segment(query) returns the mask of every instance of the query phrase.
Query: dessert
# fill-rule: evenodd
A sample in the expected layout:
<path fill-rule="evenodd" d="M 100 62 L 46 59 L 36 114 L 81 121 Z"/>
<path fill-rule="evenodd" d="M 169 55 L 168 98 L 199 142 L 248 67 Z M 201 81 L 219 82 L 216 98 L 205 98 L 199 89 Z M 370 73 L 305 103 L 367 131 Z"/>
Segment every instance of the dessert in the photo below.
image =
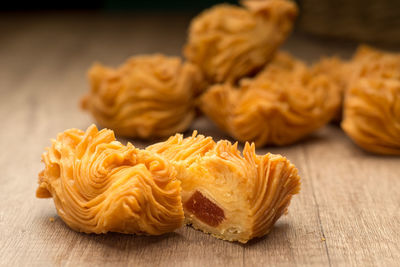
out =
<path fill-rule="evenodd" d="M 356 80 L 363 77 L 368 78 L 374 77 L 387 79 L 388 78 L 396 79 L 400 80 L 400 53 L 394 53 L 386 52 L 364 45 L 360 45 L 354 55 L 351 61 L 353 74 L 352 77 L 352 81 Z"/>
<path fill-rule="evenodd" d="M 362 78 L 353 83 L 346 96 L 345 105 L 344 119 L 342 123 L 342 128 L 354 142 L 364 149 L 368 151 L 380 154 L 395 155 L 400 155 L 400 80 L 392 79 L 366 78 Z"/>
<path fill-rule="evenodd" d="M 45 168 L 39 175 L 39 184 L 36 194 L 39 198 L 53 198 L 58 214 L 67 225 L 77 231 L 88 233 L 101 233 L 112 232 L 157 235 L 173 231 L 183 224 L 184 219 L 180 193 L 180 181 L 176 179 L 176 172 L 173 166 L 167 161 L 155 153 L 137 149 L 130 142 L 125 146 L 116 141 L 112 131 L 105 129 L 99 131 L 93 124 L 85 132 L 77 129 L 71 129 L 59 134 L 52 144 L 42 156 Z"/>
<path fill-rule="evenodd" d="M 350 78 L 351 68 L 349 62 L 343 60 L 337 57 L 324 57 L 317 61 L 311 68 L 312 75 L 317 75 L 324 74 L 329 76 L 334 86 L 337 90 L 337 94 L 340 95 L 341 103 L 338 107 L 338 109 L 333 121 L 340 122 L 342 118 L 342 109 L 343 109 L 342 105 L 344 97 L 345 92 L 348 86 Z"/>
<path fill-rule="evenodd" d="M 158 54 L 147 56 L 137 56 L 130 59 L 123 65 L 116 69 L 105 67 L 97 63 L 90 69 L 89 74 L 91 89 L 88 95 L 84 97 L 82 104 L 83 108 L 89 111 L 100 125 L 114 130 L 116 134 L 128 137 L 147 139 L 162 137 L 185 131 L 189 126 L 195 115 L 194 99 L 202 83 L 201 73 L 197 67 L 190 63 L 182 63 L 178 57 L 168 57 Z"/>
<path fill-rule="evenodd" d="M 179 134 L 171 137 L 166 141 L 149 146 L 147 150 L 158 153 L 170 161 L 177 170 L 177 178 L 181 181 L 182 191 L 182 201 L 186 219 L 186 223 L 194 227 L 221 239 L 245 243 L 252 238 L 266 235 L 282 214 L 286 213 L 292 196 L 300 191 L 300 180 L 297 169 L 285 158 L 279 155 L 268 154 L 261 156 L 255 154 L 255 145 L 246 143 L 242 155 L 237 148 L 237 144 L 232 144 L 225 140 L 215 143 L 211 137 L 206 137 L 195 132 L 191 137 L 185 138 Z"/>
<path fill-rule="evenodd" d="M 206 79 L 210 84 L 224 82 L 234 82 L 243 77 L 255 73 L 265 65 L 272 57 L 277 49 L 287 37 L 292 28 L 294 20 L 297 15 L 297 8 L 295 3 L 287 0 L 248 0 L 243 2 L 244 7 L 240 7 L 226 4 L 217 5 L 203 12 L 192 20 L 189 30 L 187 43 L 184 49 L 184 54 L 187 60 L 196 64 L 200 67 Z"/>
<path fill-rule="evenodd" d="M 352 61 L 353 69 L 352 79 L 346 94 L 344 109 L 344 119 L 341 125 L 343 129 L 351 138 L 354 142 L 364 149 L 374 153 L 392 155 L 400 155 L 400 54 L 389 53 L 381 51 L 365 46 L 361 46 L 357 51 Z"/>
<path fill-rule="evenodd" d="M 242 79 L 238 88 L 228 83 L 215 85 L 202 95 L 198 102 L 200 109 L 223 130 L 239 141 L 252 141 L 259 147 L 267 144 L 280 145 L 291 144 L 301 139 L 330 121 L 338 111 L 340 104 L 340 95 L 336 84 L 329 75 L 313 73 L 304 63 L 283 52 L 279 52 L 272 61 L 253 79 Z"/>
<path fill-rule="evenodd" d="M 354 142 L 367 151 L 379 154 L 392 155 L 400 155 L 400 54 L 386 52 L 362 45 L 357 50 L 351 62 L 352 73 L 345 99 L 344 110 L 344 118 L 341 125 L 343 129 Z"/>
<path fill-rule="evenodd" d="M 310 70 L 315 74 L 325 74 L 331 77 L 343 99 L 346 92 L 353 83 L 358 83 L 359 78 L 391 78 L 400 79 L 400 55 L 384 52 L 365 45 L 360 45 L 350 61 L 344 61 L 336 57 L 323 58 L 314 64 Z M 342 108 L 341 106 L 335 119 L 339 122 L 342 118 Z"/>
<path fill-rule="evenodd" d="M 350 70 L 348 66 L 348 62 L 341 59 L 337 57 L 323 57 L 311 66 L 311 72 L 316 75 L 321 74 L 325 74 L 330 76 L 335 84 L 337 84 L 337 87 L 341 94 L 343 94 L 345 90 L 348 83 L 348 75 Z"/>

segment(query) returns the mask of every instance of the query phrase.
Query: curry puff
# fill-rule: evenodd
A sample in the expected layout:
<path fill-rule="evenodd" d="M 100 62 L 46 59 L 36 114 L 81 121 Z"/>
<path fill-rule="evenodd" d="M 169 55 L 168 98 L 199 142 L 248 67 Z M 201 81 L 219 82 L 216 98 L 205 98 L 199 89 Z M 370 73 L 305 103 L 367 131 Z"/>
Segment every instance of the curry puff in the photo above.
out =
<path fill-rule="evenodd" d="M 340 59 L 339 57 L 334 56 L 332 57 L 324 57 L 319 60 L 312 65 L 311 70 L 312 75 L 319 75 L 323 74 L 328 76 L 331 79 L 332 83 L 337 90 L 337 94 L 341 97 L 341 102 L 338 108 L 336 114 L 333 120 L 337 122 L 340 122 L 342 118 L 342 114 L 344 98 L 344 95 L 348 87 L 349 82 L 351 78 L 351 66 L 348 61 Z"/>
<path fill-rule="evenodd" d="M 187 60 L 196 64 L 200 67 L 206 79 L 210 84 L 224 82 L 234 82 L 245 76 L 253 74 L 262 68 L 273 56 L 277 49 L 287 37 L 291 30 L 297 14 L 297 7 L 294 2 L 286 0 L 248 0 L 243 2 L 243 7 L 225 4 L 217 5 L 203 12 L 193 19 L 189 28 L 187 44 L 184 49 L 184 54 Z"/>
<path fill-rule="evenodd" d="M 100 233 L 113 232 L 158 235 L 172 231 L 182 226 L 184 219 L 180 193 L 180 181 L 176 179 L 176 171 L 170 163 L 158 155 L 149 151 L 139 150 L 129 143 L 125 146 L 115 140 L 113 132 L 105 129 L 100 131 L 93 124 L 85 132 L 77 129 L 71 129 L 59 134 L 52 144 L 42 156 L 45 168 L 39 175 L 39 186 L 36 193 L 39 198 L 53 198 L 58 214 L 67 225 L 77 231 L 88 233 Z"/>
<path fill-rule="evenodd" d="M 357 50 L 353 56 L 351 61 L 353 74 L 352 79 L 353 81 L 360 78 L 372 78 L 395 79 L 400 80 L 400 53 L 396 53 L 386 52 L 376 49 L 366 45 L 360 45 Z"/>
<path fill-rule="evenodd" d="M 340 106 L 340 91 L 337 83 L 333 82 L 331 76 L 321 73 L 314 73 L 301 61 L 296 59 L 284 52 L 279 52 L 270 64 L 265 67 L 254 79 L 242 79 L 238 87 L 226 83 L 212 86 L 206 93 L 202 95 L 198 102 L 200 109 L 222 129 L 239 141 L 253 141 L 258 147 L 268 144 L 279 145 L 285 145 L 293 143 L 305 137 L 331 120 L 337 113 Z"/>
<path fill-rule="evenodd" d="M 82 104 L 83 108 L 89 111 L 101 126 L 114 130 L 116 134 L 127 137 L 147 139 L 162 137 L 185 131 L 189 126 L 195 115 L 194 98 L 199 91 L 202 81 L 200 70 L 194 65 L 190 63 L 183 63 L 179 57 L 168 57 L 158 54 L 153 55 L 133 57 L 117 69 L 105 67 L 100 64 L 96 64 L 89 70 L 89 77 L 91 89 L 88 95 L 84 97 Z"/>
<path fill-rule="evenodd" d="M 221 239 L 245 243 L 252 238 L 266 235 L 271 229 L 274 224 L 287 210 L 293 195 L 300 191 L 300 180 L 297 168 L 285 158 L 279 155 L 266 154 L 261 156 L 255 154 L 255 145 L 246 143 L 242 155 L 237 148 L 237 143 L 233 145 L 225 140 L 215 143 L 211 137 L 205 137 L 194 132 L 191 137 L 185 138 L 180 134 L 170 137 L 167 141 L 155 144 L 146 149 L 164 156 L 173 164 L 177 171 L 177 178 L 181 181 L 182 191 L 182 201 L 186 219 L 186 223 L 194 227 Z"/>
<path fill-rule="evenodd" d="M 287 210 L 293 195 L 300 191 L 300 180 L 297 169 L 285 158 L 279 155 L 268 154 L 261 156 L 255 154 L 255 147 L 246 143 L 242 156 L 237 147 L 237 143 L 233 145 L 226 140 L 215 143 L 211 137 L 205 137 L 194 132 L 191 137 L 185 138 L 178 134 L 163 142 L 155 144 L 143 150 L 137 149 L 129 143 L 125 146 L 116 141 L 112 131 L 105 129 L 99 131 L 93 124 L 85 132 L 75 129 L 71 129 L 59 134 L 52 144 L 42 156 L 45 168 L 39 175 L 39 186 L 36 193 L 39 198 L 53 198 L 58 213 L 64 222 L 74 230 L 89 233 L 99 233 L 114 232 L 138 234 L 157 235 L 173 231 L 183 225 L 184 222 L 224 240 L 237 241 L 244 243 L 253 238 L 265 235 L 271 230 L 274 224 Z"/>
<path fill-rule="evenodd" d="M 344 119 L 342 123 L 342 128 L 351 138 L 354 142 L 364 149 L 368 151 L 380 154 L 395 155 L 400 155 L 400 54 L 389 53 L 380 51 L 366 46 L 360 46 L 352 60 L 353 72 L 352 80 L 345 98 L 344 113 Z"/>

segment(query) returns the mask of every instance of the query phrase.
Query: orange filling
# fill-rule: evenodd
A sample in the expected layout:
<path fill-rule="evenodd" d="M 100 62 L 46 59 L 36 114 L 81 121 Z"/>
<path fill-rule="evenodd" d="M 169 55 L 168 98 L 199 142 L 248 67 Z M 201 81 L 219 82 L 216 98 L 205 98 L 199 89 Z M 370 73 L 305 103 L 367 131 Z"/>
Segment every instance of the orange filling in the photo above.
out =
<path fill-rule="evenodd" d="M 217 227 L 225 218 L 224 212 L 221 208 L 211 201 L 198 191 L 196 191 L 184 205 L 185 209 L 191 213 L 197 218 L 201 221 L 213 227 Z"/>

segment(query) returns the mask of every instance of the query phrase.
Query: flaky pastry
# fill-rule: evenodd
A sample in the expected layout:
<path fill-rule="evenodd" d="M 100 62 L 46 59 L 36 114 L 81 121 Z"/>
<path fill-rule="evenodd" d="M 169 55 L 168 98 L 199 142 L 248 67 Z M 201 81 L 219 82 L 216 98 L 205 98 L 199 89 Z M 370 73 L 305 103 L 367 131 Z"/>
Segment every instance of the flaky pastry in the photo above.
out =
<path fill-rule="evenodd" d="M 105 129 L 100 131 L 92 124 L 85 132 L 77 129 L 71 129 L 59 134 L 52 144 L 42 156 L 45 168 L 39 175 L 39 186 L 36 193 L 39 198 L 53 198 L 58 214 L 66 224 L 74 230 L 89 233 L 100 233 L 113 232 L 158 235 L 172 231 L 182 225 L 184 221 L 183 211 L 180 194 L 180 181 L 176 179 L 176 172 L 173 166 L 160 156 L 148 151 L 136 149 L 130 142 L 125 146 L 115 140 L 113 132 Z"/>
<path fill-rule="evenodd" d="M 114 130 L 118 135 L 148 139 L 171 135 L 186 130 L 194 117 L 195 113 L 193 101 L 195 96 L 198 92 L 200 84 L 202 83 L 200 70 L 194 65 L 190 63 L 182 63 L 178 57 L 170 57 L 157 54 L 148 56 L 137 56 L 130 59 L 123 65 L 116 69 L 105 67 L 97 63 L 89 70 L 89 76 L 91 88 L 89 94 L 85 96 L 82 102 L 84 108 L 91 112 L 100 125 Z"/>
<path fill-rule="evenodd" d="M 385 52 L 371 47 L 366 45 L 360 45 L 354 55 L 351 61 L 352 67 L 352 80 L 351 82 L 360 78 L 381 78 L 385 79 L 389 78 L 396 79 L 400 80 L 400 53 L 395 53 Z"/>
<path fill-rule="evenodd" d="M 325 74 L 331 77 L 333 82 L 335 82 L 343 100 L 346 93 L 354 83 L 358 84 L 358 80 L 362 78 L 391 78 L 400 79 L 400 55 L 384 52 L 365 45 L 359 45 L 351 60 L 345 61 L 342 60 L 337 57 L 323 58 L 313 65 L 311 71 L 315 74 Z M 337 121 L 341 120 L 342 107 L 341 107 L 336 117 Z"/>
<path fill-rule="evenodd" d="M 215 143 L 211 137 L 205 137 L 194 132 L 191 137 L 185 138 L 178 134 L 163 142 L 152 145 L 146 149 L 160 154 L 173 163 L 177 171 L 177 178 L 181 181 L 182 191 L 182 200 L 186 218 L 186 222 L 194 227 L 221 239 L 245 243 L 252 238 L 262 236 L 269 233 L 275 222 L 286 212 L 293 195 L 300 191 L 300 180 L 297 169 L 285 158 L 279 155 L 268 154 L 261 156 L 255 154 L 255 145 L 246 143 L 242 155 L 237 148 L 237 143 L 233 145 L 225 140 Z"/>
<path fill-rule="evenodd" d="M 351 68 L 349 63 L 339 58 L 340 57 L 326 57 L 322 58 L 312 65 L 311 70 L 312 75 L 319 75 L 321 74 L 328 75 L 334 86 L 337 90 L 337 94 L 341 97 L 341 103 L 338 107 L 334 120 L 338 122 L 341 121 L 342 117 L 343 101 L 345 92 L 347 89 L 350 80 L 351 74 Z"/>
<path fill-rule="evenodd" d="M 342 128 L 352 139 L 356 143 L 365 150 L 379 154 L 396 155 L 400 155 L 400 80 L 392 79 L 362 78 L 353 83 L 346 96 L 344 119 L 342 123 Z"/>
<path fill-rule="evenodd" d="M 400 155 L 400 54 L 389 53 L 381 51 L 365 46 L 361 46 L 357 51 L 353 59 L 354 73 L 345 99 L 344 118 L 342 125 L 343 130 L 351 137 L 354 142 L 364 149 L 368 151 L 380 154 L 395 155 Z"/>
<path fill-rule="evenodd" d="M 364 77 L 389 78 L 395 78 L 400 79 L 400 55 L 385 52 L 378 50 L 366 45 L 360 45 L 350 60 L 345 61 L 337 57 L 329 57 L 323 58 L 313 64 L 311 70 L 313 74 L 326 74 L 330 76 L 334 82 L 338 85 L 337 88 L 344 94 L 352 82 Z"/>
<path fill-rule="evenodd" d="M 342 94 L 345 90 L 349 79 L 349 74 L 350 68 L 349 70 L 348 62 L 334 56 L 335 57 L 324 57 L 319 60 L 313 64 L 311 68 L 311 72 L 316 75 L 325 74 L 331 76 L 333 82 L 337 84 L 338 89 Z"/>
<path fill-rule="evenodd" d="M 253 79 L 241 79 L 239 89 L 227 83 L 212 86 L 199 100 L 199 108 L 220 127 L 236 139 L 242 141 L 253 141 L 258 147 L 266 144 L 283 145 L 294 143 L 330 121 L 337 112 L 340 102 L 340 95 L 331 77 L 324 74 L 313 74 L 304 63 L 283 52 L 279 52 L 271 63 Z"/>
<path fill-rule="evenodd" d="M 297 8 L 294 2 L 283 0 L 248 0 L 243 2 L 245 8 L 231 5 L 224 4 L 215 6 L 203 12 L 198 16 L 193 19 L 190 26 L 188 40 L 184 50 L 184 54 L 186 59 L 198 65 L 202 70 L 209 83 L 224 82 L 233 82 L 262 68 L 272 57 L 276 50 L 288 35 L 292 28 L 293 22 L 297 14 Z"/>

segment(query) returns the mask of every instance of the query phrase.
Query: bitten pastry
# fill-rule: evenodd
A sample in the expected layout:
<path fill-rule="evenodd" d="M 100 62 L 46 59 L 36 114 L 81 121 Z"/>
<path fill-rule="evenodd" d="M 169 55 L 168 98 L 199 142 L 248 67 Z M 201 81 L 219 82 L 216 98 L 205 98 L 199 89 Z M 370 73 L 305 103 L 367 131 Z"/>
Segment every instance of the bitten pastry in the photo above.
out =
<path fill-rule="evenodd" d="M 330 121 L 337 112 L 340 105 L 340 95 L 336 85 L 330 76 L 323 74 L 313 74 L 303 62 L 295 59 L 286 53 L 280 52 L 268 66 L 253 79 L 242 79 L 238 88 L 226 83 L 213 86 L 200 98 L 198 104 L 201 110 L 221 128 L 237 140 L 254 142 L 259 147 L 267 144 L 284 145 L 293 143 L 301 139 Z"/>
<path fill-rule="evenodd" d="M 39 175 L 39 186 L 35 195 L 40 198 L 53 198 L 58 214 L 66 224 L 74 230 L 89 233 L 101 233 L 112 232 L 157 235 L 173 231 L 184 223 L 183 211 L 180 194 L 180 181 L 176 179 L 176 171 L 166 160 L 151 152 L 137 149 L 130 142 L 125 146 L 115 140 L 113 132 L 105 129 L 100 131 L 92 124 L 85 132 L 75 129 L 68 130 L 58 135 L 56 140 L 52 140 L 52 146 L 41 156 L 46 168 Z"/>
<path fill-rule="evenodd" d="M 194 132 L 191 137 L 183 138 L 180 134 L 170 137 L 167 141 L 150 146 L 147 150 L 159 153 L 171 162 L 177 170 L 177 178 L 181 180 L 182 190 L 182 200 L 186 218 L 186 222 L 194 227 L 221 239 L 245 243 L 252 238 L 266 235 L 280 216 L 286 212 L 293 195 L 300 191 L 300 180 L 297 169 L 285 158 L 279 155 L 268 154 L 261 156 L 255 154 L 255 147 L 246 143 L 242 156 L 237 147 L 237 143 L 233 145 L 227 141 L 214 142 L 211 137 L 205 137 Z"/>
<path fill-rule="evenodd" d="M 356 143 L 365 150 L 379 154 L 396 155 L 400 155 L 400 54 L 387 53 L 365 46 L 361 46 L 357 51 L 353 59 L 353 74 L 345 100 L 344 117 L 342 124 L 342 128 L 352 139 Z"/>
<path fill-rule="evenodd" d="M 287 37 L 292 28 L 294 19 L 297 15 L 297 8 L 294 2 L 286 0 L 248 0 L 243 2 L 245 8 L 224 4 L 215 6 L 203 12 L 193 20 L 190 26 L 188 40 L 184 50 L 184 54 L 186 59 L 198 65 L 202 70 L 206 79 L 210 84 L 222 82 L 234 82 L 243 77 L 254 73 L 264 66 L 272 57 L 276 50 L 283 42 Z"/>
<path fill-rule="evenodd" d="M 190 63 L 182 63 L 178 57 L 169 57 L 156 54 L 148 56 L 139 56 L 131 58 L 123 65 L 116 69 L 105 67 L 97 63 L 90 69 L 89 74 L 91 89 L 88 95 L 82 100 L 82 106 L 91 113 L 100 125 L 112 129 L 119 135 L 130 137 L 147 139 L 168 136 L 187 129 L 195 115 L 195 111 L 193 101 L 202 83 L 200 70 L 194 65 Z"/>

